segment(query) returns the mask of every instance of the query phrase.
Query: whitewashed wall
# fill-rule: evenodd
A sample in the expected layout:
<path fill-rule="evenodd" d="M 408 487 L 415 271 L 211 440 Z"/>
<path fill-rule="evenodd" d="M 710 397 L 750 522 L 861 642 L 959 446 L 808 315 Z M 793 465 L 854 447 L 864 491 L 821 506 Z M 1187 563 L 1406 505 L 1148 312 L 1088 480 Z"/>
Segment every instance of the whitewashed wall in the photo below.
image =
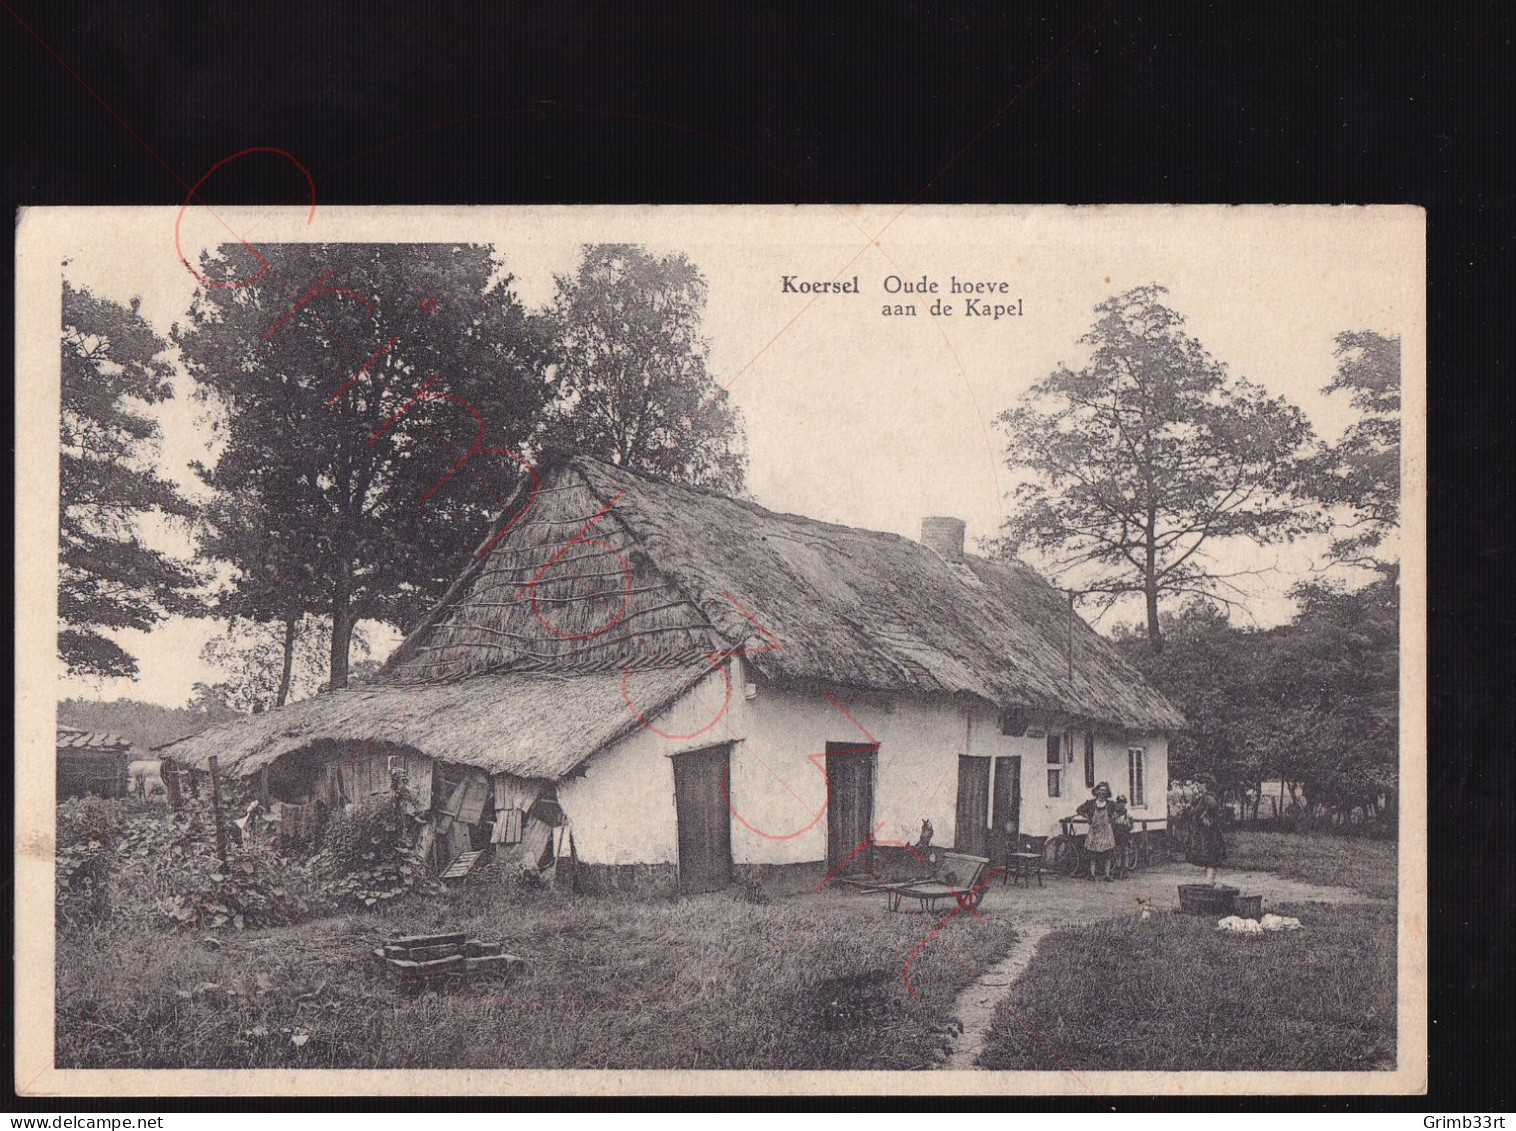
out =
<path fill-rule="evenodd" d="M 1056 835 L 1060 830 L 1059 819 L 1073 814 L 1077 807 L 1092 796 L 1084 771 L 1084 732 L 1076 730 L 1073 735 L 1073 761 L 1064 760 L 1061 797 L 1048 797 L 1046 737 L 1002 739 L 1015 747 L 1006 752 L 1022 754 L 1023 783 L 1020 832 L 1031 835 Z M 1132 817 L 1153 820 L 1167 818 L 1167 740 L 1162 734 L 1127 737 L 1123 735 L 1097 732 L 1095 755 L 1095 782 L 1108 781 L 1114 796 L 1130 795 L 1127 751 L 1130 744 L 1145 748 L 1146 806 L 1132 808 Z"/>
<path fill-rule="evenodd" d="M 677 832 L 671 755 L 731 741 L 732 846 L 734 863 L 786 864 L 822 861 L 826 853 L 826 779 L 819 765 L 828 743 L 879 743 L 874 817 L 879 841 L 915 842 L 923 818 L 932 821 L 936 845 L 954 844 L 958 755 L 1022 757 L 1021 831 L 1034 835 L 1056 834 L 1059 818 L 1070 815 L 1085 798 L 1082 734 L 1076 734 L 1073 763 L 1065 762 L 1062 797 L 1047 798 L 1046 738 L 1002 736 L 995 713 L 949 701 L 894 700 L 833 692 L 846 714 L 821 694 L 762 688 L 752 700 L 745 698 L 742 663 L 733 660 L 730 701 L 713 727 L 727 692 L 720 673 L 712 673 L 691 694 L 588 762 L 584 776 L 559 783 L 558 798 L 571 822 L 578 858 L 593 864 L 677 863 Z M 1147 805 L 1133 816 L 1166 816 L 1167 747 L 1162 735 L 1143 739 L 1147 752 Z M 1116 794 L 1128 793 L 1126 739 L 1104 734 L 1097 739 L 1096 780 L 1109 780 Z"/>
<path fill-rule="evenodd" d="M 714 672 L 662 714 L 646 718 L 649 726 L 640 726 L 623 739 L 592 757 L 585 765 L 585 775 L 558 783 L 557 799 L 569 819 L 579 860 L 594 864 L 667 863 L 678 861 L 672 755 L 731 741 L 742 736 L 743 701 L 740 661 L 734 661 L 731 696 L 724 713 L 720 710 L 726 698 L 726 684 L 720 671 Z"/>
<path fill-rule="evenodd" d="M 967 712 L 950 703 L 935 704 L 896 699 L 892 710 L 884 699 L 867 699 L 839 691 L 833 694 L 858 725 L 819 692 L 810 694 L 764 688 L 748 705 L 751 723 L 747 740 L 733 752 L 733 804 L 743 818 L 734 826 L 733 851 L 737 862 L 790 863 L 824 860 L 826 853 L 826 777 L 809 755 L 824 755 L 828 742 L 850 744 L 878 740 L 874 823 L 882 824 L 875 836 L 879 841 L 916 842 L 923 817 L 933 823 L 935 844 L 951 844 L 957 791 L 957 758 L 968 740 Z"/>

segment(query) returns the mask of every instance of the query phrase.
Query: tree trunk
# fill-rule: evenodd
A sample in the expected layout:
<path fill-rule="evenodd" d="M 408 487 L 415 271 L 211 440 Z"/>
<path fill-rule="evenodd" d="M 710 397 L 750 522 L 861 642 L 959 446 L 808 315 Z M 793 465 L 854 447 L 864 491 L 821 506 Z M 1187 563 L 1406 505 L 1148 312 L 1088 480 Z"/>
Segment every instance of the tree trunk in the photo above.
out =
<path fill-rule="evenodd" d="M 296 639 L 299 617 L 287 617 L 285 621 L 282 667 L 275 706 L 280 707 L 286 703 L 291 685 L 294 647 Z"/>
<path fill-rule="evenodd" d="M 1156 536 L 1156 506 L 1149 504 L 1145 536 L 1144 585 L 1149 643 L 1154 653 L 1161 653 L 1165 648 L 1159 619 Z"/>
<path fill-rule="evenodd" d="M 1159 621 L 1158 596 L 1155 583 L 1152 577 L 1152 569 L 1148 570 L 1149 575 L 1145 588 L 1148 635 L 1150 646 L 1155 653 L 1163 652 L 1164 644 L 1161 627 Z"/>
<path fill-rule="evenodd" d="M 330 690 L 344 689 L 348 686 L 350 642 L 354 626 L 351 607 L 351 590 L 345 562 L 338 575 L 334 592 L 332 632 L 330 658 Z"/>

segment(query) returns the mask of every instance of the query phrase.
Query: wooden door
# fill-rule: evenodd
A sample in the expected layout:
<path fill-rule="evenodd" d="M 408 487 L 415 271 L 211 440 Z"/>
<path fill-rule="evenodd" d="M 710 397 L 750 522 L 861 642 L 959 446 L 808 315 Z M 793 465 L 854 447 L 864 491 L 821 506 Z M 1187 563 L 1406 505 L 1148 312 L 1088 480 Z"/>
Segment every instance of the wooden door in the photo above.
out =
<path fill-rule="evenodd" d="M 980 856 L 987 856 L 989 825 L 990 758 L 986 757 L 959 756 L 958 794 L 955 824 L 954 848 L 959 852 Z"/>
<path fill-rule="evenodd" d="M 674 769 L 680 889 L 686 893 L 707 892 L 727 886 L 731 881 L 732 867 L 731 844 L 731 812 L 727 799 L 730 747 L 722 746 L 673 756 Z"/>
<path fill-rule="evenodd" d="M 827 864 L 828 874 L 840 867 L 840 875 L 868 870 L 872 863 L 872 842 L 876 748 L 862 749 L 856 744 L 828 743 L 826 761 L 829 789 L 827 820 Z"/>
<path fill-rule="evenodd" d="M 1020 756 L 1003 756 L 995 758 L 995 766 L 992 826 L 997 838 L 1004 838 L 1007 850 L 1015 850 L 1019 842 L 1019 825 L 1021 762 Z"/>

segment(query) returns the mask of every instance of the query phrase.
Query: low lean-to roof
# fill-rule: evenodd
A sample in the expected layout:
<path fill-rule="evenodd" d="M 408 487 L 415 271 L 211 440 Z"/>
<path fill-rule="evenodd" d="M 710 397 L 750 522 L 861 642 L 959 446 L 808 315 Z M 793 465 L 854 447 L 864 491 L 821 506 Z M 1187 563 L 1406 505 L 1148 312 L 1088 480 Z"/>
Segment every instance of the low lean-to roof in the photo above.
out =
<path fill-rule="evenodd" d="M 1112 644 L 1071 613 L 1067 597 L 1023 563 L 992 561 L 970 554 L 956 567 L 912 539 L 780 513 L 702 489 L 657 480 L 585 457 L 569 455 L 543 470 L 541 490 L 524 512 L 519 502 L 505 510 L 517 519 L 487 555 L 472 564 L 437 609 L 412 632 L 383 669 L 385 677 L 403 682 L 538 665 L 561 669 L 638 663 L 649 654 L 687 658 L 741 646 L 758 676 L 779 684 L 924 695 L 960 694 L 1064 719 L 1137 731 L 1165 731 L 1184 725 L 1182 713 L 1122 658 Z"/>
<path fill-rule="evenodd" d="M 434 758 L 530 778 L 560 778 L 597 750 L 640 725 L 626 704 L 631 700 L 647 718 L 677 697 L 712 666 L 708 662 L 678 667 L 562 675 L 543 671 L 490 674 L 452 683 L 372 686 L 327 693 L 276 710 L 222 723 L 156 750 L 162 757 L 200 769 L 207 769 L 209 756 L 218 756 L 218 771 L 243 778 L 283 755 L 320 742 L 412 748 Z"/>

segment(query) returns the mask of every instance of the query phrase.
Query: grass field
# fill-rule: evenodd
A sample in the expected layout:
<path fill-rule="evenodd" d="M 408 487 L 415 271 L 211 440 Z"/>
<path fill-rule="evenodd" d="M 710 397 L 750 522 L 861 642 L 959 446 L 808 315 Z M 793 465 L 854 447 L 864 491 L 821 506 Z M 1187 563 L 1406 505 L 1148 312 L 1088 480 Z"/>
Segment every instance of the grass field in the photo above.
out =
<path fill-rule="evenodd" d="M 1054 932 L 1043 938 L 1026 972 L 996 1014 L 980 1063 L 988 1068 L 1035 1070 L 1354 1070 L 1394 1068 L 1396 1003 L 1396 908 L 1387 904 L 1269 906 L 1272 912 L 1300 917 L 1304 931 L 1239 936 L 1215 930 L 1215 917 L 1160 914 L 1147 921 L 1132 917 Z M 1396 848 L 1390 841 L 1243 830 L 1228 834 L 1228 868 L 1269 871 L 1311 883 L 1347 886 L 1392 901 L 1396 893 Z"/>
<path fill-rule="evenodd" d="M 1397 857 L 1395 841 L 1329 835 L 1243 830 L 1227 832 L 1228 859 L 1224 868 L 1271 871 L 1286 877 L 1313 883 L 1348 886 L 1376 898 L 1395 899 L 1397 891 Z"/>
<path fill-rule="evenodd" d="M 956 992 L 1006 952 L 1014 937 L 1004 918 L 959 915 L 922 949 L 911 966 L 912 996 L 901 976 L 907 960 L 937 919 L 886 912 L 882 898 L 829 892 L 756 905 L 720 894 L 677 901 L 508 895 L 494 889 L 469 889 L 375 913 L 317 920 L 297 926 L 240 932 L 163 932 L 125 921 L 58 938 L 57 1060 L 60 1067 L 266 1067 L 923 1068 L 933 1065 Z M 486 984 L 410 998 L 379 976 L 368 954 L 380 938 L 444 928 L 500 940 L 530 963 L 530 972 L 510 985 Z"/>
<path fill-rule="evenodd" d="M 1278 913 L 1299 916 L 1306 930 L 1240 936 L 1216 930 L 1214 918 L 1168 913 L 1144 922 L 1135 916 L 1044 936 L 1022 980 L 998 1009 L 980 1063 L 987 1068 L 1031 1070 L 1369 1070 L 1394 1068 L 1396 989 L 1395 911 L 1389 906 L 1310 904 L 1272 908 Z"/>

